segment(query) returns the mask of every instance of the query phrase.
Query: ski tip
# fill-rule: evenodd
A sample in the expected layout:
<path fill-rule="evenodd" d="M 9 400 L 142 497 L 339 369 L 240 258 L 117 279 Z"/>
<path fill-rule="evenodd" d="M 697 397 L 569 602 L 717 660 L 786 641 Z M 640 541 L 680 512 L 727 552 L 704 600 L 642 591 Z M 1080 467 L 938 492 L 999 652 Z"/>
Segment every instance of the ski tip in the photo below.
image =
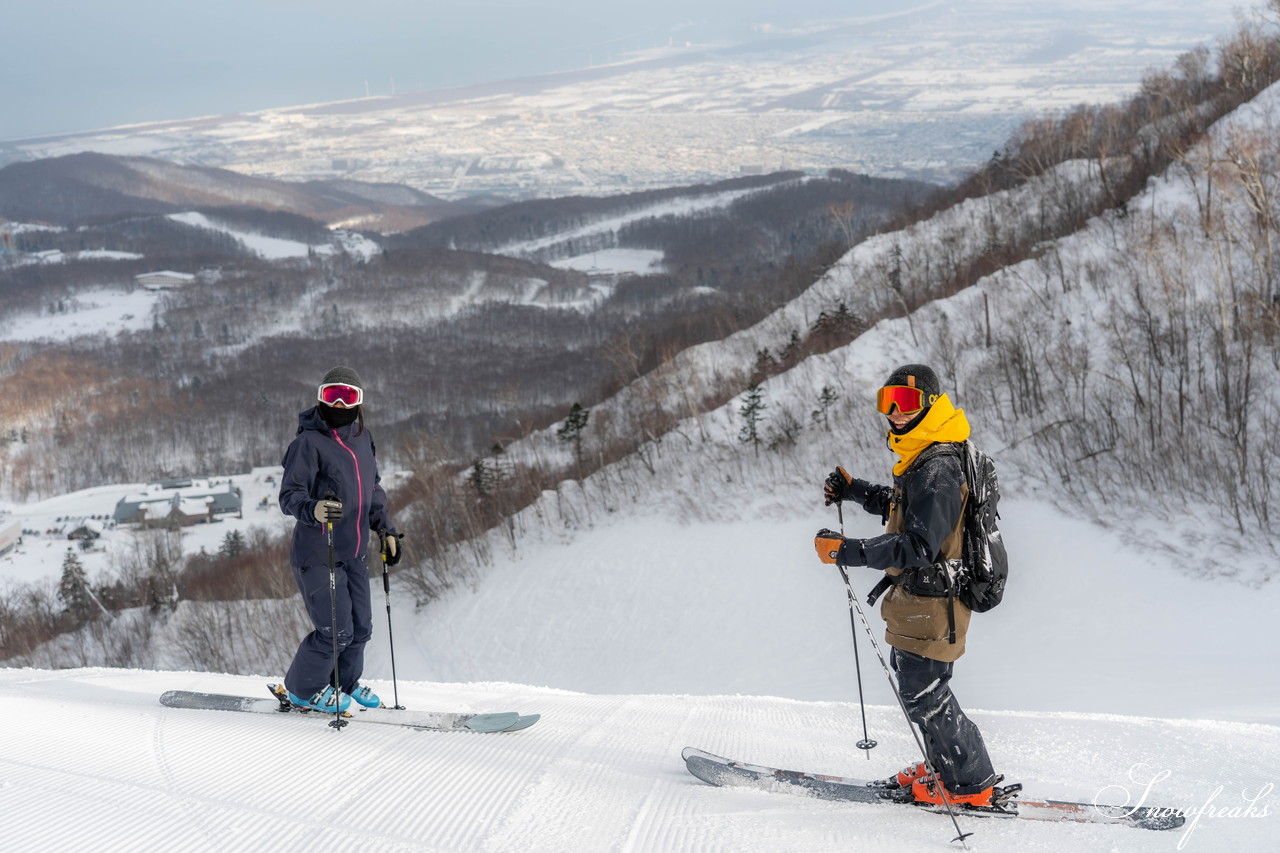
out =
<path fill-rule="evenodd" d="M 520 715 L 514 712 L 504 712 L 502 713 L 476 714 L 469 719 L 463 724 L 463 728 L 478 733 L 488 733 L 505 731 L 519 720 Z"/>
<path fill-rule="evenodd" d="M 530 715 L 522 715 L 518 717 L 516 721 L 502 731 L 507 733 L 519 731 L 529 728 L 540 720 L 540 714 L 534 714 Z"/>

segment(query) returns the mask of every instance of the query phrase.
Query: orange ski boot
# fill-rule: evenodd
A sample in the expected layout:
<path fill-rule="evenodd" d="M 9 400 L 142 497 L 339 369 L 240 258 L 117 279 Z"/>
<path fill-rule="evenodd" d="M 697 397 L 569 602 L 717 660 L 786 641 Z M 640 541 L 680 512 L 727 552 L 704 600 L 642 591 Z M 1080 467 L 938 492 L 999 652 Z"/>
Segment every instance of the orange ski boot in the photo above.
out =
<path fill-rule="evenodd" d="M 947 790 L 935 773 L 917 779 L 912 782 L 912 794 L 915 802 L 940 805 L 945 803 L 983 808 L 992 807 L 993 786 L 989 786 L 979 792 L 968 794 L 955 794 Z"/>
<path fill-rule="evenodd" d="M 895 775 L 894 780 L 899 788 L 905 788 L 910 787 L 916 780 L 928 775 L 928 770 L 927 765 L 923 762 L 919 762 L 914 765 L 904 768 Z"/>

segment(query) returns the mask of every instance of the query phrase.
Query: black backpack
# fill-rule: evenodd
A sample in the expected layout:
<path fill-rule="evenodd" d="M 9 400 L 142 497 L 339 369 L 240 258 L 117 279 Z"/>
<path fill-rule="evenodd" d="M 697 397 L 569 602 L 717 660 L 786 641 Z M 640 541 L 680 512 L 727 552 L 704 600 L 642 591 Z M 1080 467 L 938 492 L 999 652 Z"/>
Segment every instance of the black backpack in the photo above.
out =
<path fill-rule="evenodd" d="M 974 612 L 986 612 L 1001 603 L 1008 575 L 1007 552 L 997 525 L 1000 490 L 994 461 L 986 454 L 966 440 L 963 444 L 962 460 L 969 489 L 964 521 L 962 571 L 957 579 L 956 596 Z"/>

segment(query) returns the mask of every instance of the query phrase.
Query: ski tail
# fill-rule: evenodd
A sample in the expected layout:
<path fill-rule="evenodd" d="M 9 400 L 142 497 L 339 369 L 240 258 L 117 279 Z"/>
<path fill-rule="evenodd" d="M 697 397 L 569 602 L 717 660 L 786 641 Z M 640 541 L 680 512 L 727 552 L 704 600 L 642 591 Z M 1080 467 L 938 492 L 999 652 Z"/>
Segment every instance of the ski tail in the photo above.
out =
<path fill-rule="evenodd" d="M 161 705 L 174 708 L 238 711 L 252 711 L 259 700 L 250 697 L 246 697 L 175 690 L 164 692 L 160 698 Z"/>

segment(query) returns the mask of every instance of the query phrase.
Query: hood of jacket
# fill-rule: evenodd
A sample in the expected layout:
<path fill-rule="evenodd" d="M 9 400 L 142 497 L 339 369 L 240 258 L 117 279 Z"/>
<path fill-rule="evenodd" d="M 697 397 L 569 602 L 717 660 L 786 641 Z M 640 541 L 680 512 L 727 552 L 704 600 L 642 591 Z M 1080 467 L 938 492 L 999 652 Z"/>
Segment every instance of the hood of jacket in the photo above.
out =
<path fill-rule="evenodd" d="M 903 435 L 895 435 L 891 431 L 887 433 L 889 447 L 900 457 L 893 470 L 895 476 L 903 474 L 920 453 L 931 444 L 942 442 L 961 442 L 967 440 L 970 434 L 970 427 L 962 409 L 956 409 L 944 393 L 913 429 Z"/>

